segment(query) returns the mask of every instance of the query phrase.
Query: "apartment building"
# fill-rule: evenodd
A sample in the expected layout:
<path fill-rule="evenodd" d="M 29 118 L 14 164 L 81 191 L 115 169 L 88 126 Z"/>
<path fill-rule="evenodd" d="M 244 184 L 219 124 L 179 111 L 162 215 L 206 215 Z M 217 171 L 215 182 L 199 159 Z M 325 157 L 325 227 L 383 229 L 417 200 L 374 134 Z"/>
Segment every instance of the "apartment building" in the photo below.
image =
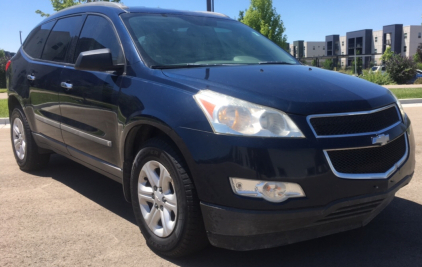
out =
<path fill-rule="evenodd" d="M 383 51 L 383 30 L 379 30 L 377 31 L 373 31 L 372 34 L 372 47 L 373 61 L 374 64 L 377 65 L 381 64 L 381 58 Z"/>
<path fill-rule="evenodd" d="M 289 45 L 289 51 L 295 58 L 299 58 L 320 57 L 325 55 L 325 49 L 326 45 L 324 41 L 309 41 L 297 40 L 299 41 L 294 41 L 293 44 Z"/>
<path fill-rule="evenodd" d="M 350 66 L 355 57 L 355 52 L 357 57 L 362 58 L 364 68 L 368 68 L 371 63 L 375 65 L 381 64 L 381 57 L 387 47 L 391 47 L 392 51 L 403 56 L 412 57 L 416 52 L 418 46 L 422 44 L 422 26 L 403 26 L 402 24 L 384 25 L 382 30 L 375 31 L 368 29 L 350 32 L 347 32 L 345 36 L 332 35 L 326 36 L 326 45 L 331 47 L 331 42 L 334 46 L 338 37 L 340 49 L 327 50 L 326 56 L 334 56 L 338 55 L 342 66 Z"/>
<path fill-rule="evenodd" d="M 298 41 L 294 41 L 292 45 L 290 47 L 290 52 L 293 57 L 298 58 L 303 58 L 304 56 L 304 41 L 302 40 L 296 40 Z"/>
<path fill-rule="evenodd" d="M 325 47 L 326 45 L 324 41 L 305 41 L 304 44 L 304 57 L 317 57 L 324 56 L 325 54 Z"/>
<path fill-rule="evenodd" d="M 372 64 L 377 65 L 381 64 L 381 57 L 387 47 L 391 47 L 392 51 L 403 56 L 412 57 L 416 52 L 418 46 L 422 45 L 422 26 L 417 25 L 405 26 L 401 24 L 385 25 L 381 30 L 374 31 L 369 29 L 347 32 L 345 36 L 341 36 L 337 34 L 329 35 L 325 36 L 325 42 L 319 42 L 295 41 L 289 47 L 289 51 L 295 58 L 312 58 L 321 57 L 328 58 L 332 57 L 336 60 L 338 59 L 343 67 L 351 65 L 355 57 L 361 58 L 364 68 L 368 67 Z"/>
<path fill-rule="evenodd" d="M 408 57 L 412 57 L 415 54 L 417 49 L 422 43 L 422 26 L 404 26 L 403 29 L 403 40 L 402 45 L 403 47 L 401 55 Z"/>

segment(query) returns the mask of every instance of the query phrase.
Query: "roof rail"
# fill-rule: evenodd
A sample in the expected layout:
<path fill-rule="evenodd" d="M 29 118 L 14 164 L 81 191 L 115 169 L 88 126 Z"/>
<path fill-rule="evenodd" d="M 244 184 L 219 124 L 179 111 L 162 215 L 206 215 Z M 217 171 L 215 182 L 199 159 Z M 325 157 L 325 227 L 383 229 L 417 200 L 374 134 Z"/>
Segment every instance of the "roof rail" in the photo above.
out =
<path fill-rule="evenodd" d="M 95 2 L 91 2 L 87 3 L 79 4 L 63 9 L 64 10 L 66 10 L 83 6 L 97 6 L 112 7 L 121 9 L 125 9 L 128 7 L 120 3 L 103 1 L 97 1 Z"/>
<path fill-rule="evenodd" d="M 224 17 L 230 18 L 229 16 L 221 13 L 210 11 L 196 11 L 194 12 L 204 13 L 208 13 Z"/>
<path fill-rule="evenodd" d="M 114 2 L 102 1 L 96 1 L 94 2 L 84 3 L 84 5 L 92 5 L 109 6 L 114 6 L 120 8 L 126 8 L 128 7 L 123 4 Z"/>

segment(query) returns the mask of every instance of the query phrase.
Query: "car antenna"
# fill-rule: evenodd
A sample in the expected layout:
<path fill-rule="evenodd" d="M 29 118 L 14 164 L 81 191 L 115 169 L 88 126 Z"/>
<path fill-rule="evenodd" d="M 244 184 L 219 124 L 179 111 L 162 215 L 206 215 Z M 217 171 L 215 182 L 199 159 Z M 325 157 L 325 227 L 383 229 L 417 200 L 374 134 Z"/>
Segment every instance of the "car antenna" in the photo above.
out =
<path fill-rule="evenodd" d="M 20 37 L 20 42 L 22 46 L 22 34 L 21 36 L 22 31 L 19 31 Z"/>

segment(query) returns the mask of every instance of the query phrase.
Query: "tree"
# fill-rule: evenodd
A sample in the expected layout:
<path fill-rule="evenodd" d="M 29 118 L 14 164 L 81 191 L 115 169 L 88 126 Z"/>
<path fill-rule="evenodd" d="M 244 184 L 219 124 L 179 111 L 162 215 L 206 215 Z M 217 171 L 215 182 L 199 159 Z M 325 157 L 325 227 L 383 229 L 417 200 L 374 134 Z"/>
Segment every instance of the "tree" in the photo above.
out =
<path fill-rule="evenodd" d="M 0 49 L 0 88 L 5 88 L 6 86 L 6 75 L 5 68 L 7 63 L 10 58 L 7 56 L 6 55 L 3 49 Z"/>
<path fill-rule="evenodd" d="M 420 43 L 417 48 L 416 53 L 414 56 L 414 61 L 417 62 L 422 62 L 422 43 Z"/>
<path fill-rule="evenodd" d="M 355 67 L 355 61 L 354 59 L 351 63 L 351 66 L 350 66 L 353 72 L 353 73 L 357 73 L 359 76 L 362 72 L 363 67 L 362 62 L 362 57 L 357 57 L 356 66 L 356 70 Z"/>
<path fill-rule="evenodd" d="M 398 54 L 394 54 L 385 64 L 386 68 L 386 70 L 389 74 L 393 80 L 399 84 L 403 84 L 410 80 L 411 79 L 416 75 L 416 64 L 411 58 L 405 57 L 402 56 Z"/>
<path fill-rule="evenodd" d="M 54 11 L 59 11 L 68 7 L 70 7 L 78 4 L 91 2 L 95 2 L 95 0 L 50 0 L 52 4 Z M 36 10 L 35 13 L 39 14 L 43 17 L 48 17 L 51 15 L 50 14 L 42 12 L 41 10 Z M 120 2 L 120 0 L 104 0 L 102 1 L 111 2 Z"/>
<path fill-rule="evenodd" d="M 266 37 L 271 40 L 279 46 L 285 49 L 286 45 L 287 37 L 284 33 L 285 29 L 281 16 L 277 13 L 275 8 L 273 7 L 272 0 L 251 0 L 249 9 L 243 11 L 239 11 L 239 16 L 238 20 L 259 32 Z"/>
<path fill-rule="evenodd" d="M 311 63 L 312 66 L 317 66 L 317 60 L 315 59 L 313 59 Z"/>
<path fill-rule="evenodd" d="M 330 59 L 326 59 L 323 64 L 323 68 L 328 70 L 332 70 L 334 69 L 334 65 L 332 60 Z"/>
<path fill-rule="evenodd" d="M 385 51 L 381 57 L 381 61 L 385 63 L 386 62 L 390 60 L 394 54 L 395 53 L 391 51 L 391 47 L 387 47 Z"/>

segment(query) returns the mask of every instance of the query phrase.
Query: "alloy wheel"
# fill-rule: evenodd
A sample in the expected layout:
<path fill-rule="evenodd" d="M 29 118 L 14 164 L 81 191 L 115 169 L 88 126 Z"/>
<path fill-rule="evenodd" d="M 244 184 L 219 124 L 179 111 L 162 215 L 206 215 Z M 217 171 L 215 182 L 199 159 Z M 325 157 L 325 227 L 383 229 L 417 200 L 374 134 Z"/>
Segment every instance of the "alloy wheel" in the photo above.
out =
<path fill-rule="evenodd" d="M 177 199 L 173 180 L 168 171 L 161 163 L 152 160 L 145 163 L 142 168 L 138 180 L 138 195 L 141 212 L 144 219 L 149 229 L 158 237 L 168 237 L 173 231 L 175 229 L 177 217 Z"/>
<path fill-rule="evenodd" d="M 15 118 L 13 122 L 13 142 L 16 154 L 19 159 L 22 160 L 24 159 L 26 150 L 26 139 L 23 124 L 20 118 Z"/>

